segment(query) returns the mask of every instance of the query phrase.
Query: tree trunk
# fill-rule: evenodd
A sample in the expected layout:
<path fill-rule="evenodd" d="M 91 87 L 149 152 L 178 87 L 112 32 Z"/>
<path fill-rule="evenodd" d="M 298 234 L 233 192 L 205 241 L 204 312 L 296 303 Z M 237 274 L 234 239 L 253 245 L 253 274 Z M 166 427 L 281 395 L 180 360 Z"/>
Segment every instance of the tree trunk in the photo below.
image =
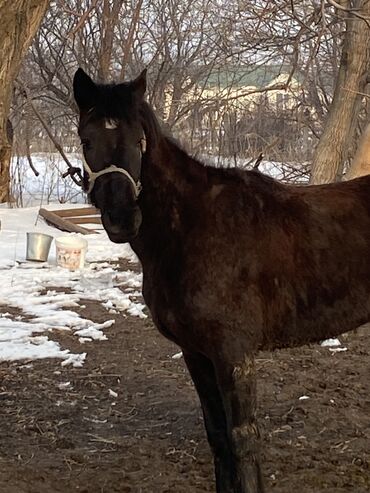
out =
<path fill-rule="evenodd" d="M 368 124 L 364 131 L 362 135 L 355 155 L 351 166 L 344 177 L 345 180 L 349 180 L 352 179 L 369 174 L 370 174 L 370 124 Z"/>
<path fill-rule="evenodd" d="M 115 28 L 119 22 L 119 14 L 123 4 L 123 0 L 115 0 L 113 3 L 108 0 L 104 0 L 102 16 L 101 39 L 101 43 L 98 62 L 98 77 L 100 81 L 105 82 L 109 79 L 112 62 L 114 35 Z"/>
<path fill-rule="evenodd" d="M 365 91 L 370 64 L 370 28 L 365 21 L 357 17 L 351 12 L 348 16 L 340 66 L 332 103 L 320 141 L 316 148 L 311 173 L 311 183 L 316 184 L 341 180 L 344 163 L 347 157 L 360 108 L 362 95 Z M 351 3 L 354 10 L 366 19 L 370 19 L 370 0 L 355 0 Z"/>
<path fill-rule="evenodd" d="M 10 178 L 9 173 L 11 153 L 11 142 L 9 141 L 7 129 L 9 124 L 7 122 L 9 114 L 12 96 L 13 84 L 19 70 L 21 62 L 42 19 L 49 2 L 48 0 L 0 0 L 0 202 L 6 202 L 9 198 L 9 186 Z"/>

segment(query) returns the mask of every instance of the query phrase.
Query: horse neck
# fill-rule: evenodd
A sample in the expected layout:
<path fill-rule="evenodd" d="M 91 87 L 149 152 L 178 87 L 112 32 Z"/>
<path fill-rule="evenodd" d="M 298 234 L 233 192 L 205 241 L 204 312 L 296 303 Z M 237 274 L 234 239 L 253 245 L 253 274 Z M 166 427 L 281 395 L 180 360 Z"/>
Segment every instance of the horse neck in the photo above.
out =
<path fill-rule="evenodd" d="M 176 191 L 183 196 L 189 182 L 195 184 L 200 183 L 206 179 L 206 172 L 205 167 L 188 155 L 185 151 L 180 148 L 174 140 L 163 133 L 161 126 L 152 109 L 148 103 L 143 102 L 140 108 L 140 112 L 143 126 L 147 141 L 147 154 L 145 155 L 142 170 L 142 181 L 145 186 L 147 192 L 155 190 L 167 189 L 170 191 Z"/>
<path fill-rule="evenodd" d="M 204 190 L 206 183 L 206 168 L 189 156 L 168 138 L 164 137 L 153 149 L 148 139 L 148 150 L 143 159 L 141 176 L 142 186 L 139 202 L 143 218 L 139 236 L 132 246 L 142 262 L 149 256 L 151 261 L 161 251 L 163 244 L 168 248 L 176 239 L 176 233 L 171 226 L 177 219 L 179 212 L 184 209 L 188 210 L 194 207 L 194 194 L 200 195 Z"/>
<path fill-rule="evenodd" d="M 162 136 L 161 140 L 152 150 L 149 143 L 149 151 L 143 163 L 142 170 L 143 195 L 154 201 L 162 201 L 164 196 L 168 196 L 166 202 L 171 202 L 168 198 L 184 201 L 190 200 L 194 193 L 199 193 L 204 189 L 207 182 L 207 172 L 205 167 L 190 156 L 168 137 Z"/>

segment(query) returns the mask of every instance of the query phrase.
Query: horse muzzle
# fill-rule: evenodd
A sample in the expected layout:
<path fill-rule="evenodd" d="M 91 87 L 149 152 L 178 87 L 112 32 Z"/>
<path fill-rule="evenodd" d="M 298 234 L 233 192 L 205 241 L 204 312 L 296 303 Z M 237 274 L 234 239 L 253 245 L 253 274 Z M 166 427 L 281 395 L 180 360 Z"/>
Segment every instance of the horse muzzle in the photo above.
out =
<path fill-rule="evenodd" d="M 134 239 L 137 235 L 139 231 L 142 219 L 140 208 L 136 206 L 119 214 L 106 211 L 102 212 L 102 220 L 103 226 L 112 242 L 119 243 L 125 243 Z"/>

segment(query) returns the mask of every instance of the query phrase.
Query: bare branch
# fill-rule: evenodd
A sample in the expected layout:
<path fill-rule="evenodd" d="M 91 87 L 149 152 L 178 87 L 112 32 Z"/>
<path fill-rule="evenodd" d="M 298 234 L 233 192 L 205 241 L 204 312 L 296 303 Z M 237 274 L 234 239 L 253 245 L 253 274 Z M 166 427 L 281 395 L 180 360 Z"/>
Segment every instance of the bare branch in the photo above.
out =
<path fill-rule="evenodd" d="M 92 12 L 96 7 L 98 3 L 101 0 L 93 0 L 91 5 L 90 6 L 84 13 L 80 15 L 80 18 L 74 29 L 67 34 L 67 37 L 70 38 L 74 36 L 75 35 L 77 31 L 79 31 L 86 21 Z"/>
<path fill-rule="evenodd" d="M 73 166 L 66 155 L 62 147 L 55 138 L 49 126 L 46 122 L 33 103 L 25 86 L 22 84 L 22 90 L 30 106 L 39 120 L 47 134 L 69 168 L 73 170 L 73 171 L 67 173 L 67 175 L 70 175 L 72 179 L 78 186 L 82 186 L 82 176 L 80 171 L 79 175 L 79 179 L 77 179 L 75 175 L 79 173 L 76 172 L 76 167 Z"/>
<path fill-rule="evenodd" d="M 348 8 L 347 8 L 333 0 L 327 0 L 328 3 L 333 6 L 339 10 L 349 13 L 358 18 L 364 21 L 370 29 L 370 17 L 367 17 L 362 15 L 358 13 L 358 9 Z"/>

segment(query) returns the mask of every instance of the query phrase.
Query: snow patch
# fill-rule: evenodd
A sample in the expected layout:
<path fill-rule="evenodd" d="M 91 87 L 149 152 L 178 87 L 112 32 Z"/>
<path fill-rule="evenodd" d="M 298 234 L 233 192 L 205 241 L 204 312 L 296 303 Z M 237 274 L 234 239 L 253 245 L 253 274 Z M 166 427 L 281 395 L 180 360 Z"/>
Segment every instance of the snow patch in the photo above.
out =
<path fill-rule="evenodd" d="M 108 316 L 109 311 L 145 318 L 144 307 L 137 289 L 141 289 L 142 275 L 131 270 L 122 272 L 117 270 L 119 266 L 111 263 L 124 257 L 128 262 L 138 262 L 128 244 L 120 245 L 111 243 L 105 232 L 89 235 L 85 269 L 70 271 L 56 265 L 55 242 L 51 246 L 48 262 L 39 263 L 26 261 L 26 233 L 36 231 L 52 235 L 56 238 L 64 233 L 44 223 L 38 216 L 39 207 L 20 209 L 10 209 L 0 205 L 0 269 L 2 281 L 0 288 L 0 304 L 17 308 L 21 314 L 2 313 L 0 319 L 0 361 L 30 360 L 45 358 L 61 358 L 63 366 L 70 365 L 82 367 L 87 353 L 73 354 L 52 339 L 56 331 L 65 331 L 79 338 L 80 342 L 107 340 L 107 335 L 103 332 L 113 324 L 114 320 L 109 319 L 102 323 L 96 323 L 76 313 L 73 309 L 81 306 L 81 300 L 95 301 L 106 306 Z M 73 208 L 71 204 L 60 205 L 54 204 L 50 209 Z"/>
<path fill-rule="evenodd" d="M 328 339 L 323 341 L 319 344 L 323 347 L 334 347 L 341 346 L 341 343 L 339 339 L 335 338 L 330 338 Z"/>

